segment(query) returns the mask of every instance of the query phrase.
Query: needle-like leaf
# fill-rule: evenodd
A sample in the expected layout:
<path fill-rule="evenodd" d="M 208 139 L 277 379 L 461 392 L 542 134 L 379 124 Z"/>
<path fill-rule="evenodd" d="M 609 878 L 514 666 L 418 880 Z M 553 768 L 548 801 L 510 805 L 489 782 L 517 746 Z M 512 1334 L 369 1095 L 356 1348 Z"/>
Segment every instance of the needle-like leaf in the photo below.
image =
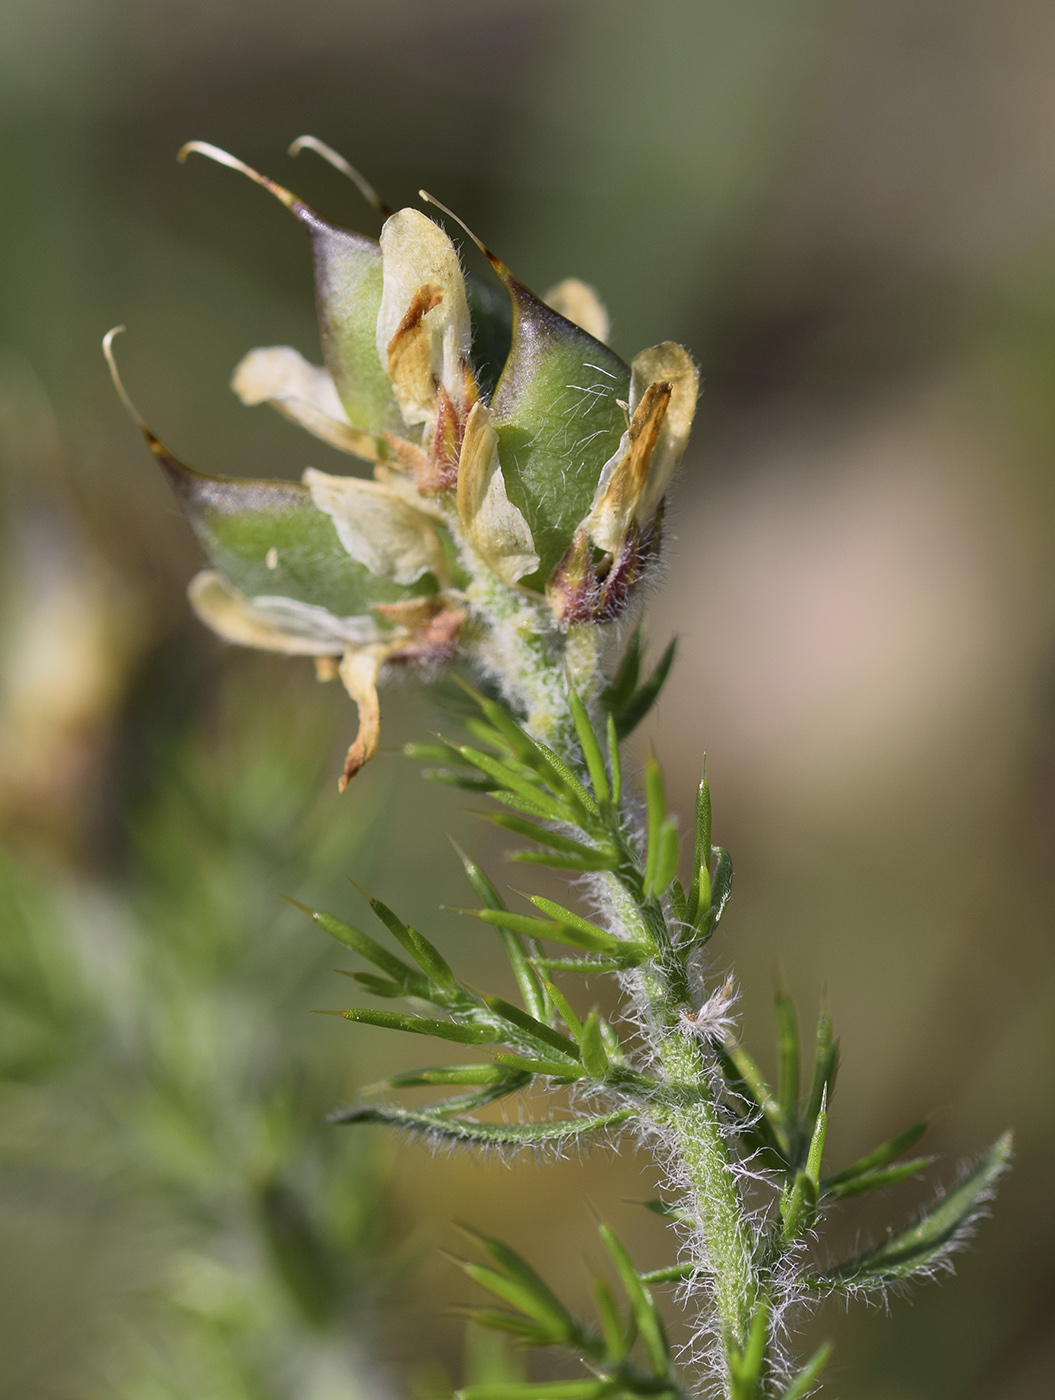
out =
<path fill-rule="evenodd" d="M 406 1129 L 440 1140 L 458 1141 L 485 1146 L 570 1146 L 586 1140 L 592 1135 L 620 1126 L 632 1116 L 632 1110 L 626 1109 L 599 1116 L 525 1123 L 482 1123 L 464 1119 L 445 1117 L 435 1112 L 418 1112 L 392 1106 L 362 1106 L 333 1113 L 327 1121 L 340 1124 L 379 1123 Z"/>
<path fill-rule="evenodd" d="M 463 1044 L 484 1044 L 501 1040 L 502 1034 L 498 1028 L 486 1025 L 468 1024 L 407 1015 L 368 1008 L 353 1008 L 324 1013 L 340 1016 L 350 1021 L 417 1034 L 427 1035 Z"/>
<path fill-rule="evenodd" d="M 928 1124 L 921 1122 L 913 1125 L 900 1134 L 884 1143 L 849 1166 L 825 1178 L 820 1185 L 825 1192 L 839 1187 L 855 1178 L 872 1172 L 886 1165 L 914 1145 L 925 1133 Z"/>
<path fill-rule="evenodd" d="M 960 1182 L 939 1198 L 915 1225 L 885 1240 L 874 1248 L 811 1280 L 812 1285 L 820 1291 L 849 1291 L 889 1285 L 911 1276 L 941 1267 L 951 1251 L 968 1236 L 999 1178 L 1007 1170 L 1012 1150 L 1012 1135 L 1008 1133 L 1002 1136 L 974 1168 Z"/>

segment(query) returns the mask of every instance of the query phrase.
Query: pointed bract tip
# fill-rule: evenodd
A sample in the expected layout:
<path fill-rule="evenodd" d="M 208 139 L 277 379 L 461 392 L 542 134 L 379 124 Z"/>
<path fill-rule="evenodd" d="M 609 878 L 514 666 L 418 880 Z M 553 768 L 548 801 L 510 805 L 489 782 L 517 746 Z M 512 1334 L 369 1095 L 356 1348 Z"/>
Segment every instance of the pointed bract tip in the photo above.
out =
<path fill-rule="evenodd" d="M 191 153 L 201 154 L 214 161 L 243 174 L 275 196 L 286 207 L 291 210 L 304 206 L 302 202 L 286 188 L 260 173 L 236 157 L 216 146 L 202 141 L 193 140 L 184 144 L 177 153 L 177 160 L 181 163 L 185 162 L 187 155 Z"/>
<path fill-rule="evenodd" d="M 418 194 L 422 201 L 435 207 L 454 221 L 467 235 L 487 258 L 496 269 L 506 267 L 456 213 L 423 189 L 419 189 Z"/>
<path fill-rule="evenodd" d="M 129 415 L 149 441 L 153 441 L 153 437 L 125 390 L 117 366 L 112 347 L 113 338 L 124 332 L 126 326 L 120 325 L 110 329 L 102 339 L 102 348 L 116 392 Z"/>
<path fill-rule="evenodd" d="M 317 911 L 288 895 L 279 892 L 279 898 L 291 906 L 308 915 L 314 919 L 317 917 Z"/>
<path fill-rule="evenodd" d="M 387 219 L 394 211 L 377 193 L 373 187 L 359 171 L 338 152 L 320 139 L 310 135 L 302 135 L 292 142 L 288 150 L 289 156 L 294 158 L 304 149 L 312 150 L 353 182 L 365 200 L 383 217 Z"/>

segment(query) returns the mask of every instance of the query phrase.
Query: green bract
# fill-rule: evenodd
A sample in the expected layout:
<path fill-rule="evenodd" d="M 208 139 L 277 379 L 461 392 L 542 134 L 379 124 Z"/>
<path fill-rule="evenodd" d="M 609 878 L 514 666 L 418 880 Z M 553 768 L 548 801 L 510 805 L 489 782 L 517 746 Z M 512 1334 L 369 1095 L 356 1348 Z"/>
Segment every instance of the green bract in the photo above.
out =
<path fill-rule="evenodd" d="M 540 562 L 540 570 L 529 582 L 544 582 L 561 561 L 577 529 L 589 515 L 602 469 L 617 449 L 628 422 L 624 406 L 630 394 L 630 369 L 615 353 L 541 301 L 502 268 L 513 310 L 512 345 L 491 405 L 493 424 L 497 432 L 499 459 L 509 497 L 526 518 Z"/>

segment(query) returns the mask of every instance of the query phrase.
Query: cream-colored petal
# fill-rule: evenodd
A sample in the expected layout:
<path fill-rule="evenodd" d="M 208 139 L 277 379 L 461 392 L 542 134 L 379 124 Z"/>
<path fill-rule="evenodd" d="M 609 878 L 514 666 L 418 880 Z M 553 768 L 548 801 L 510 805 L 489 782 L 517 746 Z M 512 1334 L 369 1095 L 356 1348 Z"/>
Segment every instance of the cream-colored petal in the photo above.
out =
<path fill-rule="evenodd" d="M 336 477 L 308 468 L 303 477 L 315 505 L 332 519 L 339 538 L 347 552 L 376 576 L 406 585 L 415 582 L 430 571 L 442 585 L 448 581 L 448 569 L 440 540 L 432 521 L 400 495 L 378 482 L 348 477 Z"/>
<path fill-rule="evenodd" d="M 543 297 L 545 304 L 601 342 L 607 343 L 610 327 L 610 320 L 606 308 L 594 289 L 577 278 L 567 278 L 548 290 Z"/>
<path fill-rule="evenodd" d="M 289 655 L 318 656 L 340 656 L 348 646 L 376 641 L 381 632 L 374 617 L 338 618 L 321 608 L 284 598 L 262 598 L 250 600 L 240 593 L 217 570 L 203 570 L 193 578 L 188 587 L 188 596 L 194 610 L 202 622 L 228 642 Z"/>
<path fill-rule="evenodd" d="M 448 523 L 447 516 L 435 498 L 419 492 L 413 479 L 403 470 L 386 463 L 378 463 L 374 469 L 374 479 L 412 507 L 443 526 Z"/>
<path fill-rule="evenodd" d="M 253 349 L 236 366 L 230 386 L 247 407 L 267 403 L 287 418 L 333 446 L 369 461 L 377 461 L 384 450 L 382 441 L 378 436 L 355 427 L 349 422 L 331 376 L 325 368 L 313 365 L 291 347 L 278 346 Z"/>
<path fill-rule="evenodd" d="M 641 504 L 646 488 L 654 455 L 671 394 L 669 382 L 651 384 L 637 406 L 628 429 L 621 439 L 618 452 L 606 465 L 599 483 L 591 512 L 584 523 L 590 538 L 597 547 L 613 555 L 618 552 L 632 524 L 651 518 L 642 513 Z"/>
<path fill-rule="evenodd" d="M 686 350 L 671 341 L 641 352 L 633 361 L 630 398 L 631 422 L 616 451 L 602 469 L 591 512 L 583 524 L 594 544 L 609 553 L 616 554 L 632 524 L 644 525 L 654 517 L 681 460 L 689 437 L 699 391 L 698 372 Z"/>
<path fill-rule="evenodd" d="M 689 354 L 675 342 L 664 342 L 637 355 L 632 362 L 631 397 L 630 404 L 632 414 L 650 385 L 663 381 L 671 384 L 671 395 L 653 451 L 651 464 L 635 517 L 640 524 L 648 521 L 656 512 L 683 457 L 690 434 L 699 393 L 699 373 Z"/>
<path fill-rule="evenodd" d="M 348 693 L 357 705 L 359 718 L 358 732 L 346 755 L 342 774 L 338 782 L 339 790 L 344 791 L 350 781 L 377 752 L 380 734 L 380 708 L 376 684 L 389 647 L 378 646 L 348 651 L 339 665 L 339 676 Z"/>
<path fill-rule="evenodd" d="M 383 260 L 383 291 L 377 326 L 377 349 L 382 364 L 387 368 L 406 423 L 424 423 L 435 417 L 437 384 L 441 384 L 456 407 L 464 406 L 471 335 L 470 320 L 463 276 L 455 247 L 444 231 L 420 211 L 405 208 L 388 218 L 380 237 Z"/>
<path fill-rule="evenodd" d="M 497 453 L 497 434 L 490 424 L 490 411 L 480 402 L 472 408 L 467 420 L 458 466 L 457 507 L 462 530 L 469 544 L 504 582 L 513 584 L 538 568 L 539 562 L 528 523 L 518 508 L 509 500 Z"/>

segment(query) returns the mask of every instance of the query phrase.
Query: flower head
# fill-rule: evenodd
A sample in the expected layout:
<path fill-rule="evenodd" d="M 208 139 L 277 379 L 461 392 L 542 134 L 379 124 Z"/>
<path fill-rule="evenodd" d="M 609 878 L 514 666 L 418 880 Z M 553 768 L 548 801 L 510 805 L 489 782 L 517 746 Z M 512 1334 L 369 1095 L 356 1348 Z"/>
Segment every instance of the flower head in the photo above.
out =
<path fill-rule="evenodd" d="M 374 480 L 307 470 L 301 483 L 205 477 L 180 463 L 143 424 L 120 387 L 107 336 L 106 350 L 119 390 L 180 499 L 212 565 L 190 584 L 190 598 L 201 619 L 230 642 L 323 659 L 322 672 L 338 671 L 360 708 L 360 731 L 345 767 L 344 784 L 377 748 L 377 680 L 384 665 L 437 663 L 452 654 L 471 606 L 465 590 L 482 572 L 550 606 L 554 626 L 564 628 L 618 617 L 658 547 L 664 493 L 685 449 L 699 385 L 687 352 L 669 342 L 644 352 L 628 367 L 604 342 L 608 317 L 592 290 L 570 278 L 539 299 L 484 248 L 506 295 L 463 272 L 456 248 L 442 226 L 415 208 L 390 211 L 341 157 L 310 137 L 291 148 L 312 147 L 346 171 L 386 217 L 379 241 L 330 223 L 284 188 L 214 146 L 192 141 L 179 154 L 196 151 L 244 173 L 279 199 L 305 227 L 312 249 L 324 366 L 312 365 L 290 346 L 250 350 L 235 370 L 231 386 L 245 404 L 267 404 L 330 444 L 373 465 Z"/>

